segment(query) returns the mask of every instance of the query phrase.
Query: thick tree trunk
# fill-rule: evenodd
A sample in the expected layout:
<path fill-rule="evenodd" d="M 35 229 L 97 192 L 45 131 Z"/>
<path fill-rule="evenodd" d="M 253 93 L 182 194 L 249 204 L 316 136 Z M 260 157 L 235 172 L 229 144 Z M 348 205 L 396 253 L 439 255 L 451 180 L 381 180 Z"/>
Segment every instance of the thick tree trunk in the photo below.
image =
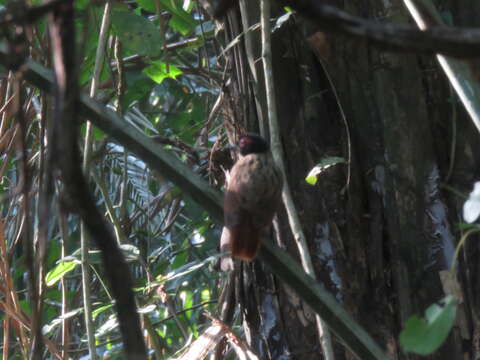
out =
<path fill-rule="evenodd" d="M 402 352 L 398 341 L 399 333 L 406 319 L 413 314 L 422 314 L 427 307 L 445 296 L 439 272 L 450 268 L 455 246 L 461 234 L 458 229 L 463 200 L 447 190 L 444 184 L 464 193 L 469 193 L 475 180 L 479 178 L 480 144 L 476 130 L 450 90 L 448 83 L 434 59 L 408 54 L 386 53 L 365 43 L 315 31 L 297 18 L 284 25 L 272 35 L 276 91 L 288 176 L 308 241 L 318 278 L 394 359 L 415 358 Z M 243 267 L 240 284 L 243 291 L 244 324 L 252 345 L 263 359 L 318 359 L 321 352 L 312 312 L 287 288 L 277 282 L 258 264 Z M 459 272 L 465 294 L 459 313 L 464 319 L 437 353 L 430 357 L 436 359 L 461 359 L 468 351 L 478 356 L 471 338 L 478 335 L 479 286 L 478 241 L 470 241 L 463 252 Z M 231 55 L 236 67 L 230 92 L 237 95 L 236 122 L 253 131 L 255 120 L 249 70 L 243 46 L 238 46 Z M 395 23 L 409 23 L 408 13 L 401 3 L 350 1 L 344 9 L 353 14 Z M 322 175 L 314 188 L 303 180 L 309 170 L 324 157 L 341 156 L 348 158 L 350 148 L 352 153 L 349 165 L 338 165 Z M 461 5 L 452 2 L 454 24 L 475 25 L 480 7 L 474 0 Z M 283 210 L 278 216 L 279 244 L 295 256 L 298 254 Z M 232 13 L 229 18 L 230 39 L 241 33 L 239 14 Z M 338 343 L 336 349 L 337 359 L 351 358 Z M 259 22 L 256 9 L 250 11 L 250 24 Z M 346 123 L 341 117 L 340 106 L 346 114 Z M 330 82 L 330 77 L 338 95 L 339 104 Z M 256 42 L 256 59 L 261 54 Z"/>

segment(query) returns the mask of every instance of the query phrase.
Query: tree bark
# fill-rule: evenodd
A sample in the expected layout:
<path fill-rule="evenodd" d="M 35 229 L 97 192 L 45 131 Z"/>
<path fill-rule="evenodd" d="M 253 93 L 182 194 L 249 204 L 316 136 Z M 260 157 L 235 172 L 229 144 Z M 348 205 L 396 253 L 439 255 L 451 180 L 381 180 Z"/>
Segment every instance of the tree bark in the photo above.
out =
<path fill-rule="evenodd" d="M 417 357 L 402 352 L 398 338 L 404 323 L 412 314 L 422 314 L 427 307 L 445 296 L 439 272 L 449 269 L 456 244 L 461 235 L 458 229 L 464 200 L 446 189 L 446 185 L 467 194 L 479 176 L 480 149 L 477 131 L 451 91 L 447 80 L 433 58 L 407 54 L 388 53 L 364 43 L 316 31 L 311 25 L 295 16 L 272 34 L 274 69 L 278 110 L 286 159 L 288 181 L 292 187 L 318 278 L 394 359 L 412 359 Z M 320 351 L 311 310 L 287 288 L 267 274 L 260 263 L 243 266 L 241 282 L 245 296 L 240 299 L 245 312 L 244 327 L 260 357 L 267 359 L 318 359 Z M 459 275 L 464 293 L 464 301 L 459 307 L 460 320 L 442 347 L 431 359 L 460 359 L 466 354 L 479 358 L 473 337 L 478 340 L 479 288 L 478 241 L 470 240 L 462 253 Z M 234 51 L 231 93 L 244 98 L 242 107 L 235 107 L 237 125 L 256 131 L 252 92 L 248 84 L 251 78 L 241 43 Z M 351 1 L 345 3 L 345 10 L 354 15 L 400 24 L 411 22 L 402 3 Z M 454 1 L 451 5 L 454 25 L 477 26 L 479 6 L 474 0 L 460 6 Z M 327 156 L 342 156 L 351 162 L 347 165 L 337 165 L 321 175 L 316 186 L 309 186 L 304 179 L 309 170 Z M 285 214 L 278 213 L 277 243 L 298 257 Z M 240 33 L 239 14 L 234 11 L 229 14 L 229 35 L 232 39 Z M 352 358 L 338 342 L 336 348 L 337 359 Z M 249 3 L 250 24 L 257 22 L 255 4 Z M 346 123 L 342 120 L 340 108 L 346 113 Z M 342 1 L 330 1 L 341 8 Z"/>

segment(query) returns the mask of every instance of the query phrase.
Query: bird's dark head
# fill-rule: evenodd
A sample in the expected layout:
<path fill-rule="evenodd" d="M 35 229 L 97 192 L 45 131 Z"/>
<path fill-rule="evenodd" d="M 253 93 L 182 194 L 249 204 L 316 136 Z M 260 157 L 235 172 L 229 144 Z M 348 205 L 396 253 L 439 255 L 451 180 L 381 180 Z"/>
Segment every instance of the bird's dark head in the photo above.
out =
<path fill-rule="evenodd" d="M 266 140 L 262 137 L 258 135 L 254 134 L 245 134 L 247 135 L 242 135 L 238 141 L 238 149 L 241 155 L 244 156 L 254 153 L 266 153 L 269 149 L 269 145 Z"/>

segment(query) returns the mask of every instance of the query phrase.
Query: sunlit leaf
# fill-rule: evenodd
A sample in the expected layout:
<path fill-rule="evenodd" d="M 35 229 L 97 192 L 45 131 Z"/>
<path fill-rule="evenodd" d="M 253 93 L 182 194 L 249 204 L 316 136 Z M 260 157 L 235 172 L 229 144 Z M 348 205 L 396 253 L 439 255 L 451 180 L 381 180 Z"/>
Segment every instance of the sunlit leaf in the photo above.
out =
<path fill-rule="evenodd" d="M 310 171 L 305 180 L 311 185 L 315 185 L 317 181 L 317 177 L 324 171 L 329 168 L 335 165 L 342 163 L 346 163 L 345 159 L 341 157 L 328 157 L 326 158 L 321 160 L 319 164 L 318 164 Z"/>
<path fill-rule="evenodd" d="M 178 68 L 176 66 L 159 61 L 155 61 L 142 71 L 153 80 L 158 83 L 162 83 L 164 79 L 169 78 L 176 79 L 176 77 L 182 74 L 182 71 Z"/>
<path fill-rule="evenodd" d="M 45 280 L 47 286 L 52 286 L 65 276 L 68 273 L 75 269 L 81 262 L 77 260 L 73 260 L 69 261 L 60 261 L 52 270 L 47 273 Z"/>
<path fill-rule="evenodd" d="M 201 292 L 201 300 L 203 301 L 207 301 L 211 299 L 211 294 L 210 289 L 203 289 Z"/>
<path fill-rule="evenodd" d="M 95 320 L 97 316 L 106 311 L 107 310 L 111 309 L 113 306 L 113 304 L 106 304 L 108 305 L 101 306 L 92 311 L 92 318 Z"/>

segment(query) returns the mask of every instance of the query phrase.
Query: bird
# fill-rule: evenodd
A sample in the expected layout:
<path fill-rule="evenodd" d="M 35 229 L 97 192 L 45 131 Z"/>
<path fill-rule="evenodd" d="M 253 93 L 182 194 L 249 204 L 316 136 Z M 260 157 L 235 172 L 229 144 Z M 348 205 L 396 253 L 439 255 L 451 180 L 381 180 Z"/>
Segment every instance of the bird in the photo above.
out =
<path fill-rule="evenodd" d="M 251 262 L 256 256 L 261 245 L 261 241 L 266 235 L 275 214 L 281 202 L 281 196 L 283 185 L 283 179 L 281 171 L 274 161 L 267 140 L 256 134 L 248 133 L 241 136 L 234 147 L 238 152 L 238 159 L 230 171 L 226 175 L 226 181 L 224 201 L 224 225 L 220 241 L 220 252 L 231 252 L 231 256 L 223 256 L 220 262 L 220 266 L 223 271 L 229 271 L 233 269 L 233 262 L 232 257 Z"/>

